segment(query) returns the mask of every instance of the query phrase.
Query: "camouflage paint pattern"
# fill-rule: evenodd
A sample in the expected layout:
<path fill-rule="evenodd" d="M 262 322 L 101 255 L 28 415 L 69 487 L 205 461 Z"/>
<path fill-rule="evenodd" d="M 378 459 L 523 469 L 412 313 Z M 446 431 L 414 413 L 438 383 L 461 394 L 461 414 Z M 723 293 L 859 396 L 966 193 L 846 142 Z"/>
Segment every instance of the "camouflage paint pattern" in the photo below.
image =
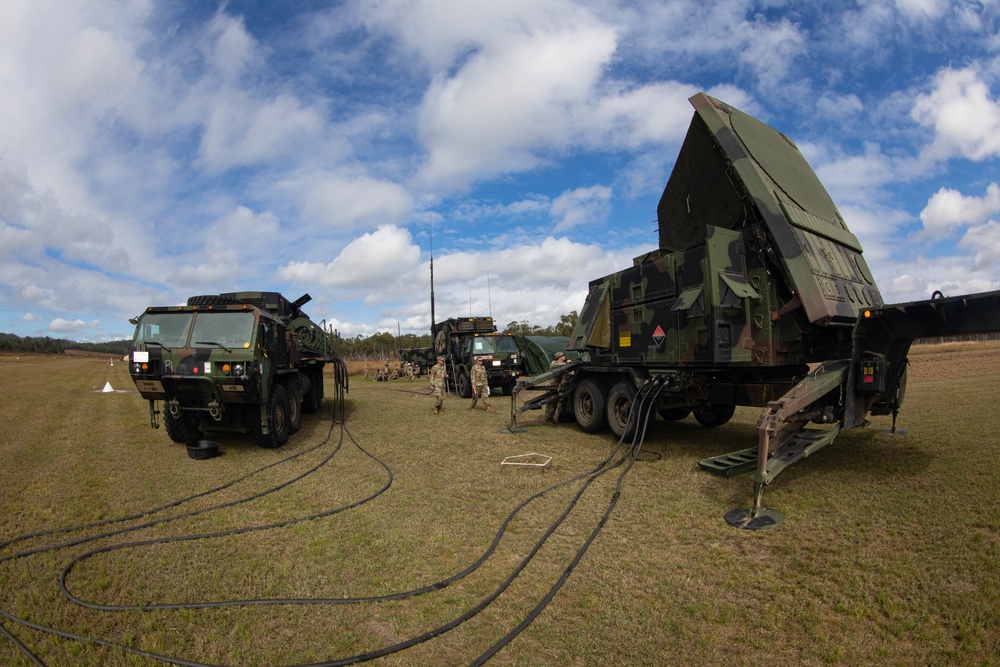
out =
<path fill-rule="evenodd" d="M 667 368 L 678 374 L 680 390 L 688 399 L 762 406 L 806 375 L 806 364 L 851 355 L 850 328 L 861 310 L 883 303 L 857 241 L 816 176 L 794 144 L 781 133 L 742 112 L 701 93 L 691 98 L 696 113 L 658 207 L 660 248 L 635 259 L 631 267 L 592 282 L 577 325 L 570 339 L 570 348 L 586 354 L 594 366 L 634 366 L 653 372 Z M 734 379 L 730 383 L 715 381 L 722 368 Z"/>

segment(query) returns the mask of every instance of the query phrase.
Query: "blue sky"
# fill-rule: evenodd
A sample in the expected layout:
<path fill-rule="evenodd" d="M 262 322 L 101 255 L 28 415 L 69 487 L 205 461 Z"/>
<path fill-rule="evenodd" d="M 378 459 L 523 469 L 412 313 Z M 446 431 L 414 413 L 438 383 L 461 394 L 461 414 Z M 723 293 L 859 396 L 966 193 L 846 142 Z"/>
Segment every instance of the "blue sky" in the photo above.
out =
<path fill-rule="evenodd" d="M 174 2 L 167 0 L 3 0 L 0 14 L 0 332 L 93 341 L 132 336 L 128 320 L 149 305 L 181 304 L 189 295 L 239 290 L 279 290 L 291 299 L 310 292 L 309 314 L 348 336 L 429 329 L 429 264 L 432 234 L 437 317 L 491 314 L 500 323 L 525 320 L 545 327 L 583 304 L 588 281 L 620 269 L 657 244 L 655 208 L 692 115 L 687 98 L 702 90 L 765 121 L 796 140 L 859 239 L 886 302 L 1000 289 L 1000 4 L 999 0 L 759 1 L 386 0 L 362 2 Z"/>

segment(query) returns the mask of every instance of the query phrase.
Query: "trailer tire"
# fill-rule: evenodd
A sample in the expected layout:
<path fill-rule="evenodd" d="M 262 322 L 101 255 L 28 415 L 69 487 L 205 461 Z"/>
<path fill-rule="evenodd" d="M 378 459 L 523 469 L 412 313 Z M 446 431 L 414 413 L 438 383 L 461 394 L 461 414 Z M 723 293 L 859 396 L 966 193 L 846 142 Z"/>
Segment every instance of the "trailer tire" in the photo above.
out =
<path fill-rule="evenodd" d="M 295 434 L 300 428 L 303 404 L 303 396 L 298 381 L 293 381 L 288 384 L 289 416 L 289 435 Z"/>
<path fill-rule="evenodd" d="M 460 371 L 458 375 L 456 386 L 457 386 L 457 391 L 459 396 L 464 399 L 468 399 L 472 397 L 471 384 L 469 377 L 465 372 Z"/>
<path fill-rule="evenodd" d="M 281 384 L 275 384 L 272 388 L 272 392 L 268 405 L 268 411 L 269 434 L 263 434 L 259 421 L 255 421 L 255 426 L 257 444 L 261 447 L 270 449 L 279 447 L 287 442 L 289 431 L 289 401 L 287 392 Z"/>
<path fill-rule="evenodd" d="M 628 381 L 622 381 L 613 386 L 608 395 L 607 404 L 607 415 L 609 428 L 614 435 L 619 438 L 631 436 L 634 432 L 636 424 L 634 419 L 630 421 L 629 417 L 636 393 L 635 385 Z"/>
<path fill-rule="evenodd" d="M 588 379 L 579 384 L 573 396 L 573 412 L 577 423 L 584 432 L 593 433 L 601 431 L 607 425 L 606 407 L 606 399 L 603 387 L 596 380 Z"/>
<path fill-rule="evenodd" d="M 658 414 L 661 419 L 665 421 L 679 421 L 684 419 L 691 414 L 691 410 L 687 408 L 671 408 L 669 409 L 662 409 L 658 411 Z"/>
<path fill-rule="evenodd" d="M 728 422 L 733 416 L 735 412 L 735 404 L 705 404 L 694 409 L 693 412 L 696 419 L 700 424 L 706 427 L 718 427 Z"/>

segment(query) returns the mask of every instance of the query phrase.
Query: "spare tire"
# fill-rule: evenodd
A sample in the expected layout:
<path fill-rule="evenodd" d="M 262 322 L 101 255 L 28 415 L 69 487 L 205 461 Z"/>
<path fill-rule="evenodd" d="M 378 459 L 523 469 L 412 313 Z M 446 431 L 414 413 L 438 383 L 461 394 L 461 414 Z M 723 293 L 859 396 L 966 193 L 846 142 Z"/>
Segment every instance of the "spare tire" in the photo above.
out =
<path fill-rule="evenodd" d="M 238 305 L 244 303 L 239 299 L 231 296 L 217 295 L 200 295 L 188 297 L 187 306 L 193 306 L 224 305 Z"/>

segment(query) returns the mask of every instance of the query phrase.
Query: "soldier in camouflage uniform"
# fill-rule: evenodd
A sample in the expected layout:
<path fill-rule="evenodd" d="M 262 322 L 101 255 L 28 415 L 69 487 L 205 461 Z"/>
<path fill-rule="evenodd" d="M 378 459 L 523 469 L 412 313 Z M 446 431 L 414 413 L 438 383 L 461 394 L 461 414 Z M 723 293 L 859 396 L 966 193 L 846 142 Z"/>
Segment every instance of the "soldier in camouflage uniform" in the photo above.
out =
<path fill-rule="evenodd" d="M 570 373 L 566 373 L 561 376 L 558 388 L 558 401 L 549 403 L 545 407 L 545 422 L 547 425 L 554 426 L 558 425 L 557 416 L 562 414 L 568 396 L 570 385 Z M 555 353 L 553 360 L 550 364 L 549 371 L 554 370 L 568 363 L 564 353 L 561 351 Z"/>
<path fill-rule="evenodd" d="M 431 386 L 435 399 L 434 414 L 439 414 L 443 408 L 443 404 L 445 397 L 447 374 L 443 356 L 438 356 L 436 365 L 431 368 L 429 375 Z"/>
<path fill-rule="evenodd" d="M 486 369 L 482 362 L 482 357 L 477 357 L 476 363 L 472 368 L 470 372 L 470 378 L 472 393 L 472 402 L 469 410 L 474 410 L 478 400 L 482 400 L 487 412 L 494 412 L 487 401 L 488 391 L 488 377 Z"/>

